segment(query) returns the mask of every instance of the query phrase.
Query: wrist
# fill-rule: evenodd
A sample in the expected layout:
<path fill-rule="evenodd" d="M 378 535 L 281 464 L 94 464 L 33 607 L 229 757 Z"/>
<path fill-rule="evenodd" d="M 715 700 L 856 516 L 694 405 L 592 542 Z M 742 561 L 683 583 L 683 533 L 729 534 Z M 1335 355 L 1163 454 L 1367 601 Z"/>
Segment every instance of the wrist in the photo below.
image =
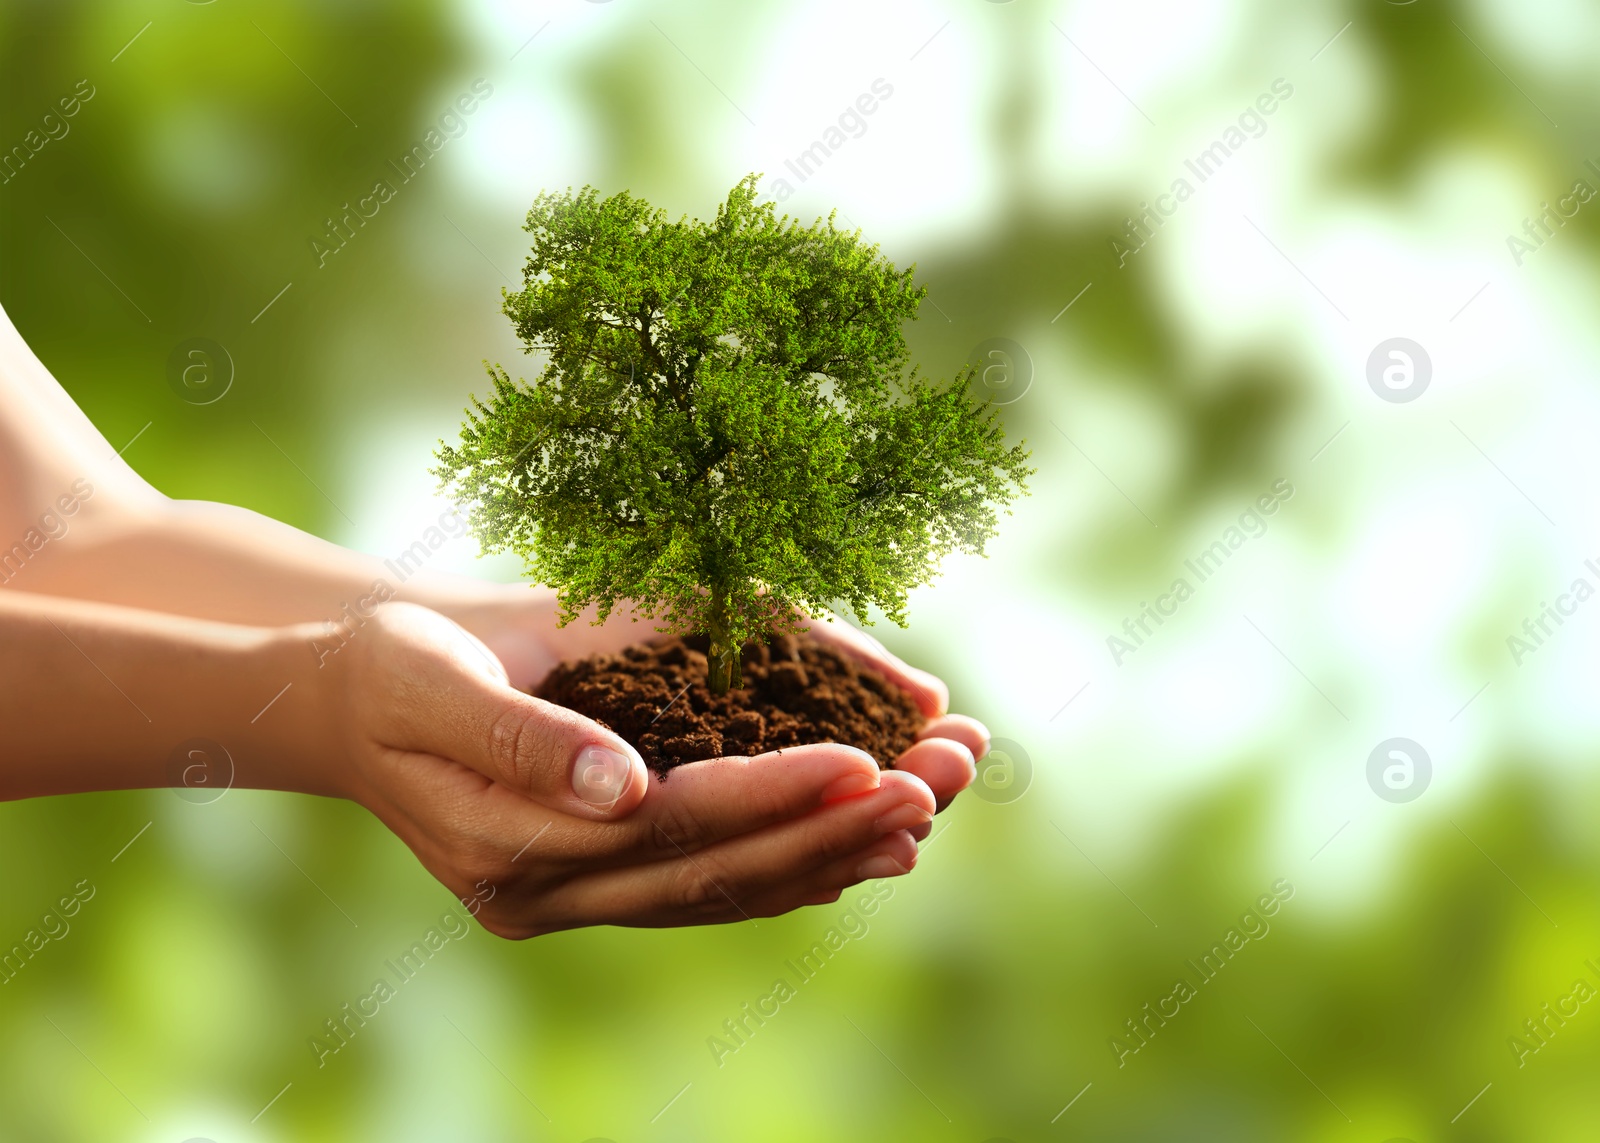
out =
<path fill-rule="evenodd" d="M 257 708 L 238 737 L 244 757 L 238 766 L 241 786 L 359 800 L 359 782 L 351 758 L 353 740 L 346 716 L 349 671 L 325 650 L 329 642 L 322 624 L 305 623 L 262 629 L 247 672 Z"/>
<path fill-rule="evenodd" d="M 24 592 L 0 592 L 0 690 L 0 719 L 9 731 L 0 759 L 0 797 L 25 797 L 97 790 L 183 786 L 223 791 L 233 786 L 352 796 L 338 734 L 340 727 L 337 680 L 320 677 L 305 628 L 245 627 Z"/>

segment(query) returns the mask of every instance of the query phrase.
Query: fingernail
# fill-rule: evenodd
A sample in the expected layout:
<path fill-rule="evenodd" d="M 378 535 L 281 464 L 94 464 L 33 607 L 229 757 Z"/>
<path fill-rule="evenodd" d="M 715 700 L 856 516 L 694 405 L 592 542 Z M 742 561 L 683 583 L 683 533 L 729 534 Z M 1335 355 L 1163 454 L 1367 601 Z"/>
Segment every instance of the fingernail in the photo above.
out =
<path fill-rule="evenodd" d="M 821 798 L 825 803 L 854 796 L 879 788 L 879 779 L 877 775 L 860 772 L 854 772 L 836 779 L 823 788 Z"/>
<path fill-rule="evenodd" d="M 886 854 L 881 854 L 865 859 L 856 870 L 856 878 L 862 881 L 883 878 L 901 876 L 909 871 L 892 857 Z"/>
<path fill-rule="evenodd" d="M 632 777 L 632 760 L 622 753 L 603 747 L 591 745 L 580 752 L 573 768 L 572 781 L 574 792 L 586 803 L 597 806 L 608 806 L 616 802 L 627 789 Z"/>
<path fill-rule="evenodd" d="M 875 820 L 874 827 L 881 835 L 903 829 L 908 829 L 931 821 L 931 815 L 920 806 L 908 802 L 895 807 Z"/>

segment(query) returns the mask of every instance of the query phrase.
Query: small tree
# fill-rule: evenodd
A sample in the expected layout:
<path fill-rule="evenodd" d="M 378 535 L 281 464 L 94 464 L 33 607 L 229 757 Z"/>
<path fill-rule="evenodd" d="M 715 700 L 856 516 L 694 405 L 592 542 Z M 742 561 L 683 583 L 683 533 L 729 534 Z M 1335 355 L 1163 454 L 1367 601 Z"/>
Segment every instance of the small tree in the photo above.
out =
<path fill-rule="evenodd" d="M 533 241 L 520 292 L 503 291 L 504 306 L 528 352 L 545 351 L 549 362 L 530 386 L 489 365 L 495 391 L 486 403 L 475 398 L 459 446 L 441 445 L 435 475 L 465 507 L 485 552 L 511 550 L 524 557 L 530 577 L 559 588 L 563 624 L 594 603 L 602 621 L 619 599 L 629 599 L 664 628 L 709 635 L 709 687 L 718 694 L 739 683 L 739 650 L 748 638 L 794 627 L 796 609 L 816 613 L 841 600 L 865 623 L 872 604 L 903 625 L 907 589 L 931 580 L 943 555 L 956 550 L 980 554 L 995 528 L 996 508 L 1012 501 L 1029 473 L 1023 447 L 1006 447 L 1002 428 L 967 396 L 968 372 L 941 388 L 905 371 L 908 355 L 901 330 L 927 292 L 854 233 L 835 230 L 833 216 L 804 228 L 756 200 L 756 175 L 735 186 L 711 223 L 668 217 L 626 192 L 602 200 L 595 189 L 538 196 L 526 219 Z"/>

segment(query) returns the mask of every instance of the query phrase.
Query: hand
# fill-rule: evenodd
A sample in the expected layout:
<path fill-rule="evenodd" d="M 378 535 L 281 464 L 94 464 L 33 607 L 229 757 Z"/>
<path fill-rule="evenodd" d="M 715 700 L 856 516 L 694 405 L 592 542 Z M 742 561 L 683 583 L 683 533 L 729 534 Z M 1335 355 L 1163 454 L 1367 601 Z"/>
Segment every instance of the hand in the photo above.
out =
<path fill-rule="evenodd" d="M 903 663 L 874 638 L 847 623 L 807 620 L 805 631 L 813 638 L 857 659 L 906 691 L 929 721 L 918 734 L 918 742 L 892 763 L 893 769 L 917 775 L 931 790 L 941 813 L 975 778 L 976 760 L 986 755 L 991 737 L 983 724 L 967 716 L 948 714 L 948 689 L 938 677 Z M 479 634 L 507 669 L 512 686 L 531 691 L 555 665 L 566 659 L 619 650 L 628 644 L 653 637 L 655 631 L 647 619 L 635 622 L 625 606 L 618 609 L 603 626 L 592 625 L 593 613 L 583 615 L 564 628 L 555 627 L 555 594 L 547 589 L 507 588 L 508 594 L 494 605 L 453 610 L 456 617 Z M 912 832 L 918 841 L 926 837 L 931 827 L 926 825 Z"/>
<path fill-rule="evenodd" d="M 925 828 L 935 809 L 935 795 L 915 772 L 880 772 L 868 754 L 840 745 L 808 746 L 750 758 L 721 758 L 681 766 L 664 782 L 646 770 L 633 748 L 592 721 L 509 687 L 505 670 L 484 644 L 443 616 L 410 604 L 385 604 L 334 663 L 327 709 L 344 713 L 342 755 L 354 761 L 347 791 L 384 821 L 493 933 L 517 939 L 589 924 L 660 926 L 734 921 L 783 913 L 801 905 L 831 901 L 853 883 L 908 872 L 918 857 L 912 831 Z"/>
<path fill-rule="evenodd" d="M 986 727 L 976 719 L 948 713 L 949 690 L 938 677 L 904 663 L 889 652 L 877 639 L 846 623 L 811 620 L 806 631 L 813 638 L 857 659 L 909 693 L 928 720 L 918 734 L 918 741 L 891 764 L 894 769 L 918 775 L 935 794 L 939 813 L 975 779 L 976 761 L 986 755 L 991 738 Z M 918 841 L 927 836 L 930 825 L 912 832 Z"/>

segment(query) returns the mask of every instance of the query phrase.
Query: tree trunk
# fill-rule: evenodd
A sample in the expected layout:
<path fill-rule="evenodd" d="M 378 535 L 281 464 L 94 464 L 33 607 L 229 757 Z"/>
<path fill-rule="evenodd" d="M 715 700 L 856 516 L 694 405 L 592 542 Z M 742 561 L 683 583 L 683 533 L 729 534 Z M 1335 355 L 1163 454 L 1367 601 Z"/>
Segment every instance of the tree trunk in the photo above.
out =
<path fill-rule="evenodd" d="M 724 694 L 731 688 L 739 688 L 742 684 L 740 665 L 740 648 L 732 643 L 727 630 L 725 596 L 721 591 L 713 590 L 709 620 L 708 687 L 713 694 Z"/>

